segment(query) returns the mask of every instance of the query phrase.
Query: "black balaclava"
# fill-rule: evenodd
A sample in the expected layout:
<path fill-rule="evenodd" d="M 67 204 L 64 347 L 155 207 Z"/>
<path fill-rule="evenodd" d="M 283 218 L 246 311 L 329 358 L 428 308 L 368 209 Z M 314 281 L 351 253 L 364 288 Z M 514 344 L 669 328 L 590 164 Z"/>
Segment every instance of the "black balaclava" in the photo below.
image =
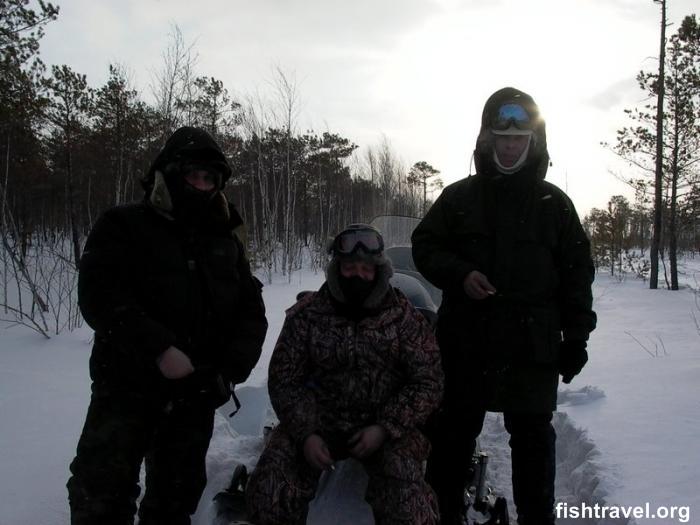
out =
<path fill-rule="evenodd" d="M 217 176 L 215 186 L 210 190 L 201 190 L 188 183 L 185 178 L 186 173 L 194 166 L 171 163 L 165 168 L 165 181 L 172 200 L 173 210 L 173 216 L 181 222 L 197 224 L 203 221 L 207 216 L 214 197 L 219 190 L 221 175 Z M 216 170 L 217 166 L 208 166 L 207 163 L 202 162 L 197 164 L 201 169 L 210 170 Z"/>
<path fill-rule="evenodd" d="M 338 282 L 346 303 L 352 307 L 362 307 L 364 303 L 376 285 L 377 275 L 375 274 L 374 280 L 368 281 L 358 276 L 346 277 L 339 273 L 338 278 Z"/>

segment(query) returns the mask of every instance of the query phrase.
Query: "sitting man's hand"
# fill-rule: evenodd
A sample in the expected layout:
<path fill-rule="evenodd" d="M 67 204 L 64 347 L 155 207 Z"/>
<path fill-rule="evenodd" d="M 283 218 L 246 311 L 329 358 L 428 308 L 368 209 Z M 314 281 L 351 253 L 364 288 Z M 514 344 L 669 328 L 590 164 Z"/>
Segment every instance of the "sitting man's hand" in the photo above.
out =
<path fill-rule="evenodd" d="M 588 354 L 586 350 L 586 341 L 563 341 L 560 346 L 559 365 L 559 371 L 562 376 L 562 383 L 569 384 L 575 376 L 579 374 L 588 360 Z"/>
<path fill-rule="evenodd" d="M 491 295 L 495 294 L 496 290 L 494 286 L 489 281 L 487 277 L 481 272 L 475 270 L 470 272 L 464 280 L 463 285 L 464 290 L 468 297 L 475 300 L 481 300 L 486 298 Z"/>
<path fill-rule="evenodd" d="M 357 459 L 362 459 L 371 455 L 383 445 L 387 438 L 387 433 L 383 426 L 374 424 L 367 427 L 359 431 L 352 436 L 348 442 L 349 450 L 351 456 Z"/>
<path fill-rule="evenodd" d="M 156 358 L 156 362 L 162 375 L 168 379 L 180 379 L 192 374 L 195 370 L 188 356 L 176 347 L 171 346 Z"/>
<path fill-rule="evenodd" d="M 332 467 L 334 462 L 333 459 L 325 442 L 318 434 L 310 434 L 305 440 L 303 446 L 303 454 L 308 463 L 313 467 L 319 470 L 326 470 Z"/>

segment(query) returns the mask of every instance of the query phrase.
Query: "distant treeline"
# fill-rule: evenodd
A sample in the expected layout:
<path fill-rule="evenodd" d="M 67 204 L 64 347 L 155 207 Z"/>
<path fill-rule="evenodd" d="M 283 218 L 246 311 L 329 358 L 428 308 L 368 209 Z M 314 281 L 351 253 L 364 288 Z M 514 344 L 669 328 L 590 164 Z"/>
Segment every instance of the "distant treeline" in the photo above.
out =
<path fill-rule="evenodd" d="M 623 196 L 617 195 L 612 197 L 604 209 L 593 208 L 584 218 L 583 225 L 591 240 L 592 253 L 596 269 L 607 270 L 613 275 L 631 272 L 642 278 L 648 279 L 650 270 L 649 253 L 652 237 L 652 210 L 638 199 L 633 205 Z M 679 255 L 694 257 L 700 254 L 700 195 L 690 196 L 684 200 L 677 219 L 678 229 L 676 240 L 676 250 Z M 670 237 L 667 228 L 663 233 L 660 254 L 663 278 L 668 288 L 671 288 L 671 269 L 669 261 L 669 251 Z M 665 215 L 670 216 L 670 210 L 667 209 Z M 666 229 L 670 221 L 665 221 Z"/>
<path fill-rule="evenodd" d="M 270 95 L 234 100 L 220 79 L 196 74 L 197 52 L 187 44 L 176 26 L 149 88 L 148 102 L 131 82 L 125 65 L 109 64 L 109 78 L 102 87 L 90 87 L 85 76 L 66 66 L 53 66 L 49 71 L 39 59 L 39 43 L 45 25 L 58 17 L 59 7 L 42 2 L 32 10 L 26 0 L 0 0 L 0 143 L 2 208 L 0 218 L 5 246 L 26 253 L 27 245 L 40 239 L 71 238 L 74 261 L 79 260 L 81 242 L 98 215 L 108 207 L 142 198 L 140 181 L 167 137 L 181 125 L 204 127 L 219 141 L 233 168 L 233 176 L 225 191 L 241 212 L 248 226 L 248 240 L 255 263 L 266 270 L 288 272 L 299 266 L 303 253 L 318 254 L 328 237 L 349 222 L 367 221 L 379 214 L 420 215 L 428 204 L 431 190 L 440 187 L 437 170 L 423 160 L 406 169 L 385 138 L 359 156 L 356 143 L 334 131 L 298 130 L 299 94 L 293 76 L 277 68 L 270 82 Z"/>

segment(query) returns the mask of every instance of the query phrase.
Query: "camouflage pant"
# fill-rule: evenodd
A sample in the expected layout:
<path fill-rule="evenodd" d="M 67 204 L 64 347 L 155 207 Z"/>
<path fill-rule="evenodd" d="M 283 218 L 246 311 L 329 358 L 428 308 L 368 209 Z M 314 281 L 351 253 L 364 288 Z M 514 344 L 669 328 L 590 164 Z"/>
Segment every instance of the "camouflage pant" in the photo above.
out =
<path fill-rule="evenodd" d="M 70 467 L 72 475 L 67 484 L 70 504 L 72 525 L 133 525 L 137 499 L 140 492 L 139 483 L 140 466 L 144 458 L 146 462 L 146 491 L 139 508 L 140 525 L 189 525 L 206 482 L 205 458 L 212 432 L 214 411 L 212 407 L 194 403 L 179 402 L 166 408 L 165 403 L 156 403 L 150 399 L 125 395 L 101 395 L 93 393 L 82 434 L 77 447 L 77 454 Z"/>
<path fill-rule="evenodd" d="M 372 456 L 362 461 L 370 479 L 365 497 L 373 510 L 375 521 L 378 525 L 432 525 L 438 523 L 437 504 L 432 490 L 423 478 L 423 462 L 427 457 L 429 450 L 427 439 L 418 431 L 412 431 L 396 441 L 390 441 Z M 251 521 L 259 525 L 300 525 L 305 524 L 309 503 L 314 497 L 321 472 L 310 466 L 299 449 L 284 430 L 278 427 L 273 433 L 270 441 L 251 476 L 246 489 L 248 511 Z"/>

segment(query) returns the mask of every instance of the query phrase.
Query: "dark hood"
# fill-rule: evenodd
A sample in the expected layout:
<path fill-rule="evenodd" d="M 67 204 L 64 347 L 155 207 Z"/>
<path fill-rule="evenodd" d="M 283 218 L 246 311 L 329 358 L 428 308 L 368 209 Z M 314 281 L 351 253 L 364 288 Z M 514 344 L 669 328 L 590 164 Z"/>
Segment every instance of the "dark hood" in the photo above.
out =
<path fill-rule="evenodd" d="M 219 189 L 223 189 L 225 182 L 231 177 L 231 169 L 221 149 L 214 139 L 203 129 L 192 127 L 181 127 L 172 134 L 152 164 L 142 183 L 148 195 L 153 188 L 156 171 L 164 171 L 166 166 L 171 163 L 194 162 L 217 163 L 223 175 Z"/>
<path fill-rule="evenodd" d="M 483 111 L 480 132 L 478 136 L 474 153 L 474 160 L 477 174 L 488 175 L 499 175 L 493 161 L 493 135 L 490 130 L 490 123 L 498 110 L 504 103 L 518 103 L 528 112 L 534 123 L 534 137 L 526 161 L 522 168 L 511 176 L 520 178 L 524 176 L 528 178 L 532 177 L 541 180 L 545 178 L 549 162 L 549 155 L 547 149 L 545 123 L 540 114 L 538 106 L 530 95 L 512 87 L 505 87 L 492 94 L 486 102 Z"/>

